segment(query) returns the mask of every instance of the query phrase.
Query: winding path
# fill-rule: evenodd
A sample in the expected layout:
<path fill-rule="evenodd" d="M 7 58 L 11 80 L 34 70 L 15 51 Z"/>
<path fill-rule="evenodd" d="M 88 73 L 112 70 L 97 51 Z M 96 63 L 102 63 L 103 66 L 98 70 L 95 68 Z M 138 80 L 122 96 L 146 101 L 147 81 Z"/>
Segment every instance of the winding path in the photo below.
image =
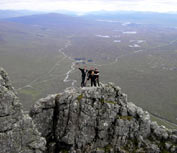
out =
<path fill-rule="evenodd" d="M 64 82 L 71 82 L 71 85 L 74 86 L 75 84 L 76 82 L 77 84 L 77 80 L 72 79 L 68 79 L 70 78 L 70 74 L 75 70 L 75 66 L 77 62 L 71 57 L 67 55 L 62 51 L 65 49 L 61 48 L 63 49 L 59 49 L 59 51 L 62 55 L 63 54 L 64 57 L 69 59 L 69 60 L 73 61 L 69 70 L 66 72 L 65 77 L 63 81 Z M 65 48 L 69 47 L 71 45 L 71 41 L 69 41 L 65 44 Z"/>
<path fill-rule="evenodd" d="M 65 54 L 64 51 L 67 48 L 71 45 L 71 41 L 67 41 L 63 48 L 61 48 L 58 50 L 59 54 L 61 54 L 64 56 L 56 62 L 48 71 L 47 74 L 53 73 L 52 72 L 60 63 L 62 61 L 65 59 L 68 59 L 72 61 L 72 62 L 70 69 L 64 74 L 58 76 L 64 76 L 63 82 L 66 83 L 71 82 L 71 85 L 74 86 L 77 82 L 77 80 L 71 79 L 70 76 L 74 71 L 75 70 L 75 66 L 77 62 L 71 57 Z M 110 65 L 116 64 L 121 58 L 142 52 L 146 51 L 150 49 L 154 49 L 162 47 L 165 47 L 174 44 L 176 41 L 177 43 L 177 39 L 175 39 L 164 45 L 156 46 L 157 47 L 152 47 L 148 49 L 146 49 L 138 50 L 128 54 L 117 56 L 114 61 L 107 64 L 100 64 L 92 63 L 92 65 L 95 65 L 99 67 Z M 35 84 L 39 84 L 55 79 L 53 78 L 52 78 L 40 81 L 39 83 L 39 80 L 44 76 L 40 76 L 33 80 L 29 83 L 26 85 L 22 87 L 17 89 L 19 91 L 25 88 L 29 87 L 34 88 L 31 86 Z M 167 125 L 172 124 L 173 126 L 177 126 L 176 124 L 161 117 L 151 113 L 151 115 L 157 118 L 165 123 L 169 124 Z"/>
<path fill-rule="evenodd" d="M 151 116 L 154 116 L 152 117 L 156 118 L 162 122 L 166 124 L 171 128 L 174 128 L 174 126 L 177 130 L 177 124 L 162 117 L 156 114 L 149 112 Z"/>
<path fill-rule="evenodd" d="M 56 62 L 48 71 L 48 72 L 45 73 L 45 75 L 48 74 L 52 73 L 52 72 L 61 62 L 62 61 L 66 58 L 72 59 L 69 57 L 63 52 L 61 51 L 67 48 L 71 45 L 71 42 L 69 41 L 67 41 L 64 47 L 59 49 L 58 52 L 64 56 Z M 40 76 L 36 78 L 30 82 L 26 85 L 17 89 L 17 91 L 19 91 L 23 89 L 28 87 L 33 88 L 33 86 L 31 85 L 43 83 L 48 81 L 53 80 L 53 78 L 45 80 L 43 80 L 39 82 L 38 81 L 45 76 L 42 76 L 44 75 Z M 63 74 L 59 76 L 64 76 L 64 74 Z"/>

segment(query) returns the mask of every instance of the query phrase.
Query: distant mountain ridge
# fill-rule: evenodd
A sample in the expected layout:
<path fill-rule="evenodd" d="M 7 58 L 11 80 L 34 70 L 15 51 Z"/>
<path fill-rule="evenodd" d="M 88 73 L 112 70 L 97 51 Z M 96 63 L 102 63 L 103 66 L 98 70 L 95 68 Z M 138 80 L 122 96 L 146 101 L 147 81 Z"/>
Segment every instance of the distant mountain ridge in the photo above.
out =
<path fill-rule="evenodd" d="M 15 17 L 26 16 L 36 14 L 40 14 L 43 12 L 38 11 L 40 12 L 34 11 L 20 10 L 0 10 L 0 19 L 10 18 Z"/>
<path fill-rule="evenodd" d="M 48 22 L 56 23 L 56 25 L 59 21 L 60 23 L 65 22 L 75 22 L 75 21 L 79 22 L 82 20 L 86 20 L 84 21 L 90 20 L 94 21 L 99 20 L 110 20 L 124 22 L 129 22 L 143 24 L 152 24 L 166 26 L 173 26 L 177 27 L 177 14 L 173 13 L 163 13 L 149 12 L 121 11 L 101 11 L 86 13 L 79 16 L 78 17 L 77 13 L 65 11 L 58 11 L 49 13 L 31 12 L 16 11 L 13 13 L 14 11 L 7 11 L 7 13 L 4 11 L 0 17 L 0 19 L 4 18 L 8 18 L 8 21 L 24 23 L 25 24 L 35 24 L 33 23 L 42 24 L 46 24 L 45 20 L 46 18 Z"/>
<path fill-rule="evenodd" d="M 3 20 L 13 22 L 24 24 L 33 25 L 54 26 L 56 26 L 60 25 L 64 26 L 67 25 L 74 26 L 76 23 L 79 27 L 79 24 L 86 23 L 88 19 L 86 19 L 82 17 L 66 15 L 57 13 L 49 13 L 47 14 L 41 14 L 26 16 L 17 17 L 5 19 Z"/>
<path fill-rule="evenodd" d="M 96 12 L 91 12 L 84 15 L 86 17 L 92 19 L 103 19 L 112 20 L 116 20 L 124 22 L 131 22 L 145 24 L 154 24 L 168 26 L 177 26 L 177 13 L 165 13 L 149 12 L 145 12 L 127 11 L 98 11 Z"/>

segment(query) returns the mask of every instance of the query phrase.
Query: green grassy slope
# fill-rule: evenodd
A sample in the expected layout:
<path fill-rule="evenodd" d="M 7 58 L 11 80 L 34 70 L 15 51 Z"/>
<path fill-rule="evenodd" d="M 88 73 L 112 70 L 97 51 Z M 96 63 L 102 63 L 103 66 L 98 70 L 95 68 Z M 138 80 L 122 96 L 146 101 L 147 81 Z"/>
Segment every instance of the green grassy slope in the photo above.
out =
<path fill-rule="evenodd" d="M 50 94 L 60 92 L 67 87 L 71 86 L 71 82 L 63 82 L 66 76 L 66 73 L 70 70 L 74 58 L 84 58 L 93 60 L 93 62 L 89 62 L 85 61 L 87 66 L 97 66 L 100 70 L 100 78 L 101 82 L 114 82 L 121 87 L 124 92 L 128 94 L 129 101 L 132 101 L 139 106 L 172 122 L 177 123 L 177 116 L 176 112 L 177 104 L 177 44 L 176 40 L 177 32 L 174 28 L 167 28 L 143 25 L 133 26 L 123 26 L 119 23 L 101 23 L 90 26 L 88 23 L 84 25 L 79 25 L 82 29 L 68 29 L 60 26 L 56 27 L 49 26 L 47 27 L 39 25 L 27 25 L 12 23 L 6 23 L 0 22 L 0 65 L 4 67 L 9 73 L 17 90 L 21 100 L 26 110 L 28 110 L 32 103 L 42 97 L 44 97 Z M 76 69 L 70 74 L 69 79 L 73 80 L 77 80 L 76 86 L 79 87 L 80 81 L 80 72 Z M 136 31 L 136 34 L 123 34 L 128 31 Z M 133 45 L 138 43 L 139 47 L 131 47 L 128 45 Z M 97 35 L 108 36 L 110 38 L 99 37 Z M 136 41 L 143 40 L 140 44 Z M 114 40 L 120 40 L 120 42 L 114 42 Z M 63 51 L 68 57 L 64 56 Z M 62 52 L 58 51 L 63 48 Z"/>

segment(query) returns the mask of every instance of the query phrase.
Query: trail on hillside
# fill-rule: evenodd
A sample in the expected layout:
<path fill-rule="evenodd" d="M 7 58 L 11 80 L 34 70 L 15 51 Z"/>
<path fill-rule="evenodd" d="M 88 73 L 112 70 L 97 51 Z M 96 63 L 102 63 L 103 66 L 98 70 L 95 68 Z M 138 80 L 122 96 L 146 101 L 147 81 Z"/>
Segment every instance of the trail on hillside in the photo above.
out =
<path fill-rule="evenodd" d="M 62 55 L 63 54 L 64 57 L 69 59 L 69 60 L 73 61 L 69 70 L 66 72 L 65 77 L 63 80 L 63 82 L 67 83 L 65 82 L 71 82 L 71 85 L 74 86 L 77 81 L 78 80 L 70 79 L 70 74 L 75 70 L 75 66 L 77 62 L 71 57 L 67 55 L 63 52 L 63 49 L 59 49 L 59 51 Z M 71 45 L 71 41 L 67 41 L 69 42 L 65 45 L 65 48 L 69 47 Z"/>
<path fill-rule="evenodd" d="M 69 40 L 65 43 L 64 47 L 60 48 L 58 51 L 59 54 L 63 56 L 48 70 L 47 74 L 51 74 L 55 69 L 63 60 L 68 59 L 72 62 L 70 67 L 68 71 L 64 74 L 59 75 L 57 76 L 53 76 L 48 79 L 38 81 L 44 77 L 43 75 L 39 77 L 36 78 L 26 85 L 22 87 L 17 89 L 18 91 L 23 89 L 29 87 L 33 88 L 33 85 L 41 84 L 52 80 L 58 77 L 64 77 L 63 82 L 66 83 L 71 82 L 71 86 L 75 86 L 75 85 L 77 82 L 78 81 L 71 78 L 71 74 L 74 73 L 75 68 L 76 70 L 75 65 L 78 63 L 73 58 L 65 54 L 64 50 L 68 48 L 71 44 L 71 41 Z M 142 52 L 148 51 L 150 49 L 156 49 L 162 47 L 166 47 L 171 45 L 177 42 L 177 39 L 170 41 L 168 44 L 156 46 L 157 47 L 153 47 L 146 49 L 136 50 L 130 53 L 122 55 L 116 57 L 115 60 L 107 64 L 99 64 L 96 63 L 94 62 L 90 64 L 99 67 L 112 65 L 118 63 L 119 59 L 136 54 L 138 54 Z M 175 126 L 176 126 L 176 124 L 172 122 L 167 120 L 162 117 L 152 114 L 150 114 L 157 118 L 163 122 L 167 124 L 171 124 Z"/>
<path fill-rule="evenodd" d="M 175 128 L 173 127 L 177 128 L 177 124 L 162 117 L 156 114 L 149 112 L 151 116 L 154 116 L 152 117 L 156 118 L 162 122 L 166 124 L 171 128 Z"/>
<path fill-rule="evenodd" d="M 61 76 L 65 75 L 65 77 L 63 81 L 64 82 L 71 82 L 71 85 L 74 86 L 77 81 L 77 80 L 68 79 L 70 78 L 70 74 L 75 70 L 75 66 L 77 62 L 71 57 L 65 54 L 64 51 L 67 48 L 71 45 L 71 41 L 69 39 L 64 46 L 65 47 L 60 48 L 58 51 L 59 53 L 63 55 L 62 59 L 60 59 L 49 69 L 47 73 L 45 73 L 45 75 L 48 74 L 52 73 L 52 72 L 63 60 L 67 58 L 68 59 L 72 61 L 73 61 L 70 68 L 66 73 L 66 74 L 59 75 Z M 174 44 L 176 41 L 177 43 L 177 39 L 171 41 L 167 44 L 158 46 L 149 48 L 149 49 L 145 49 L 134 51 L 131 53 L 123 55 L 117 56 L 114 61 L 107 64 L 97 64 L 93 62 L 91 65 L 94 65 L 98 67 L 107 66 L 111 65 L 116 64 L 119 60 L 120 59 L 124 57 L 130 56 L 134 54 L 141 53 L 139 52 L 144 52 L 150 49 L 155 49 L 162 47 L 164 47 Z M 27 87 L 31 87 L 32 89 L 32 85 L 49 81 L 57 77 L 49 78 L 51 79 L 46 79 L 39 82 L 37 82 L 45 76 L 43 75 L 41 76 L 40 76 L 36 78 L 26 85 L 17 89 L 19 91 Z"/>
<path fill-rule="evenodd" d="M 17 89 L 17 91 L 19 91 L 25 88 L 29 87 L 33 88 L 32 84 L 33 85 L 36 84 L 40 84 L 40 83 L 49 81 L 54 79 L 54 77 L 49 79 L 46 79 L 42 81 L 39 82 L 37 82 L 45 76 L 52 73 L 53 70 L 66 58 L 67 58 L 67 57 L 64 52 L 61 51 L 69 47 L 70 46 L 70 42 L 67 41 L 64 47 L 59 49 L 58 53 L 63 55 L 63 57 L 62 58 L 57 60 L 57 62 L 44 74 L 46 75 L 42 75 L 36 78 L 30 82 L 26 85 Z M 62 75 L 64 74 L 60 75 L 60 76 L 64 76 Z"/>

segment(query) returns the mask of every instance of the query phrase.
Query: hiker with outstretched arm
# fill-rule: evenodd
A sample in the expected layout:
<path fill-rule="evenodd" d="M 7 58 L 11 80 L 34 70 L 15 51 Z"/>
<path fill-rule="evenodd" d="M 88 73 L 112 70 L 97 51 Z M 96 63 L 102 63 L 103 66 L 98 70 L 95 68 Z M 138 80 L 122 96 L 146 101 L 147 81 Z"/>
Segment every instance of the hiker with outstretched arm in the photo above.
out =
<path fill-rule="evenodd" d="M 77 68 L 81 71 L 81 80 L 82 78 L 81 83 L 81 87 L 85 87 L 86 86 L 85 81 L 86 76 L 88 71 L 86 66 L 83 67 L 85 68 L 79 68 L 81 67 Z"/>
<path fill-rule="evenodd" d="M 99 79 L 99 71 L 96 67 L 94 72 L 95 78 L 95 80 L 98 86 L 100 86 Z"/>

